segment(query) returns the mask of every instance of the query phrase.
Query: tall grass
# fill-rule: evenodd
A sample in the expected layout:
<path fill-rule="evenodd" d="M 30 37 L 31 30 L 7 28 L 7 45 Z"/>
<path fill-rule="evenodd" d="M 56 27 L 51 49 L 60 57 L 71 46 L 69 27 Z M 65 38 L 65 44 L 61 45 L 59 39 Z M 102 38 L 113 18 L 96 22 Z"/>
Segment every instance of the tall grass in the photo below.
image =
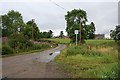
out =
<path fill-rule="evenodd" d="M 77 55 L 77 54 L 89 56 L 102 56 L 102 53 L 99 51 L 95 50 L 91 50 L 87 49 L 87 46 L 86 45 L 80 46 L 72 46 L 74 45 L 70 46 L 67 50 L 66 55 L 65 53 L 66 56 L 73 55 Z"/>
<path fill-rule="evenodd" d="M 115 43 L 114 42 L 109 40 L 110 41 L 106 40 L 108 41 L 103 40 L 99 41 L 101 40 L 96 41 L 98 40 L 93 41 L 95 40 L 89 40 L 85 45 L 81 45 L 77 46 L 73 45 L 73 44 L 69 46 L 64 50 L 62 52 L 59 56 L 56 57 L 55 61 L 60 65 L 61 65 L 63 70 L 67 72 L 70 76 L 70 77 L 75 78 L 117 78 L 118 76 L 118 71 L 120 71 L 119 67 L 118 66 L 118 52 L 116 47 L 117 47 Z"/>

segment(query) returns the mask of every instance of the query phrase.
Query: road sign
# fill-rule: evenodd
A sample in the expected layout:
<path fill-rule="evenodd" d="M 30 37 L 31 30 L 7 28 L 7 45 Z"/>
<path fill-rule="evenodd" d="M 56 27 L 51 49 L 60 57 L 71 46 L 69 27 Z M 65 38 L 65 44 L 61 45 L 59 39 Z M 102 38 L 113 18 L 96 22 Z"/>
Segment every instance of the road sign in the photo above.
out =
<path fill-rule="evenodd" d="M 75 30 L 76 38 L 76 46 L 77 44 L 77 38 L 78 30 Z"/>
<path fill-rule="evenodd" d="M 78 34 L 78 30 L 75 30 L 75 34 Z"/>

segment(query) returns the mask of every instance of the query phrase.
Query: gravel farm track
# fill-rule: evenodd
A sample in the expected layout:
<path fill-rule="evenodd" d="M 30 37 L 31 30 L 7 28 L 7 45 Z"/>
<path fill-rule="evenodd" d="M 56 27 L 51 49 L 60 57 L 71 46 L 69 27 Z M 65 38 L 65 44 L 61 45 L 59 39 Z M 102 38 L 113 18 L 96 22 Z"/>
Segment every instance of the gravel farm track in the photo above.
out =
<path fill-rule="evenodd" d="M 14 56 L 2 58 L 2 77 L 5 78 L 3 77 L 12 78 L 66 78 L 67 76 L 67 74 L 63 72 L 53 60 L 54 60 L 54 59 L 60 52 L 62 50 L 65 48 L 66 48 L 66 46 L 61 44 L 60 43 L 57 47 L 52 49 L 43 51 L 41 52 L 37 52 L 29 54 L 21 55 Z M 52 55 L 49 54 L 53 53 L 52 54 Z"/>

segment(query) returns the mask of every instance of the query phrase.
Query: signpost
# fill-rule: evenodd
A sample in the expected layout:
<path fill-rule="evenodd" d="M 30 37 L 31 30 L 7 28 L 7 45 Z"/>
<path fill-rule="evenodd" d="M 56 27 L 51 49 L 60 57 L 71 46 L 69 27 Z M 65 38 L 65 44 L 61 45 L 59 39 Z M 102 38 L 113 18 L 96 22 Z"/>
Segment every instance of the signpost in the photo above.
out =
<path fill-rule="evenodd" d="M 21 28 L 19 26 L 18 29 L 18 35 L 20 32 Z"/>
<path fill-rule="evenodd" d="M 76 38 L 76 46 L 77 44 L 77 38 L 78 30 L 75 30 Z"/>

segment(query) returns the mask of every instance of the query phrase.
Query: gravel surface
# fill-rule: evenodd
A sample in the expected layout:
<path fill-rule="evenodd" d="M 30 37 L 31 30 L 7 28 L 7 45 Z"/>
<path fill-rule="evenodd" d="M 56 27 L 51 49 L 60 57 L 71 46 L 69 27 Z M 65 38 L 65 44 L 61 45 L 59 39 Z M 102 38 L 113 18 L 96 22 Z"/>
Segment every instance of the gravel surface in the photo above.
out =
<path fill-rule="evenodd" d="M 62 50 L 67 47 L 64 45 L 59 44 L 58 47 L 57 47 L 53 49 L 48 50 L 41 52 L 32 53 L 32 54 L 21 55 L 9 57 L 6 57 L 2 59 L 2 77 L 5 78 L 3 77 L 12 78 L 66 78 L 67 76 L 64 72 L 60 70 L 60 69 L 54 61 L 53 61 L 54 59 L 60 52 Z"/>

